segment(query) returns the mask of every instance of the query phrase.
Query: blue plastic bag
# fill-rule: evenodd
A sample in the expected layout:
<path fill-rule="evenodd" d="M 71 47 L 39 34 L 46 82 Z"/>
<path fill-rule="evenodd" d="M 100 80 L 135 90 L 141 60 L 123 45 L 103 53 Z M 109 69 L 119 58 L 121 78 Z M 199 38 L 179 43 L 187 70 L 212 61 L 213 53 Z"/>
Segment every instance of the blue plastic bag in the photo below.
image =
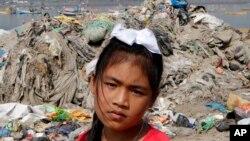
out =
<path fill-rule="evenodd" d="M 0 137 L 4 137 L 7 136 L 11 133 L 8 129 L 2 128 L 0 128 Z"/>
<path fill-rule="evenodd" d="M 186 0 L 171 0 L 172 4 L 173 7 L 178 8 L 186 8 L 188 4 Z"/>
<path fill-rule="evenodd" d="M 4 50 L 0 49 L 0 57 L 1 57 L 5 54 Z"/>
<path fill-rule="evenodd" d="M 216 102 L 209 102 L 204 105 L 207 107 L 212 108 L 217 110 L 223 113 L 226 113 L 226 106 Z"/>

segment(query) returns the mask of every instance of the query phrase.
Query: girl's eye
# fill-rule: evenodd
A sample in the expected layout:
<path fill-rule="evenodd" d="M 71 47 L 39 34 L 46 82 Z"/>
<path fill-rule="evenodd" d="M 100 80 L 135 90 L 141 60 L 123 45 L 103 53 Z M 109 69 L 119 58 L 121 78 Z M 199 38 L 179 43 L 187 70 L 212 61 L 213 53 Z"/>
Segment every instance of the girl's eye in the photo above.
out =
<path fill-rule="evenodd" d="M 131 90 L 131 92 L 137 95 L 143 95 L 145 94 L 141 91 L 137 90 Z"/>
<path fill-rule="evenodd" d="M 106 83 L 104 84 L 110 88 L 116 88 L 117 85 L 113 83 L 108 82 L 104 82 Z"/>

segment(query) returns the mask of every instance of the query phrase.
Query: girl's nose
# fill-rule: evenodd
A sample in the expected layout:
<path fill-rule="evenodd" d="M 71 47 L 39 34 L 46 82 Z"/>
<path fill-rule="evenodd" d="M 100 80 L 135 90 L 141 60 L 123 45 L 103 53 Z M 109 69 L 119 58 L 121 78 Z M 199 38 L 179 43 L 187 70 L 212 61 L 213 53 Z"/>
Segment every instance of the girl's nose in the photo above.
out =
<path fill-rule="evenodd" d="M 122 89 L 120 90 L 115 94 L 112 104 L 118 106 L 120 108 L 128 108 L 129 106 L 129 93 L 126 89 Z"/>

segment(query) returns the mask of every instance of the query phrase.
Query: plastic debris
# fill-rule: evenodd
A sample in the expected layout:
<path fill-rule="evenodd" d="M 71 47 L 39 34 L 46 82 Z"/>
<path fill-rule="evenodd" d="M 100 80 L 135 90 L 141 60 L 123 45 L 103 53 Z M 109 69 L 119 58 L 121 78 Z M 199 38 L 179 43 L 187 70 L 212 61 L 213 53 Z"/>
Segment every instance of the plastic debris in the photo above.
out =
<path fill-rule="evenodd" d="M 250 109 L 243 109 L 239 107 L 235 107 L 237 108 L 234 108 L 235 115 L 236 113 L 238 117 L 242 119 L 246 118 L 250 118 Z"/>
<path fill-rule="evenodd" d="M 0 62 L 0 68 L 1 68 L 7 64 L 4 62 Z"/>
<path fill-rule="evenodd" d="M 67 136 L 72 132 L 80 127 L 80 125 L 72 122 L 70 122 L 68 123 L 61 124 L 58 126 L 53 126 L 46 129 L 45 128 L 45 133 L 46 135 L 55 134 L 55 133 L 60 134 L 66 136 Z"/>
<path fill-rule="evenodd" d="M 187 1 L 188 0 L 171 0 L 172 6 L 176 8 L 186 8 L 188 4 Z"/>
<path fill-rule="evenodd" d="M 4 137 L 10 135 L 11 131 L 7 129 L 3 128 L 0 127 L 0 137 Z"/>
<path fill-rule="evenodd" d="M 62 21 L 73 24 L 80 24 L 80 22 L 74 18 L 63 15 L 59 16 L 56 16 L 55 18 L 61 21 Z"/>
<path fill-rule="evenodd" d="M 72 118 L 68 112 L 58 107 L 56 107 L 55 110 L 55 112 L 49 115 L 50 118 L 55 121 L 71 121 L 72 119 Z"/>
<path fill-rule="evenodd" d="M 218 110 L 223 113 L 227 112 L 226 111 L 226 106 L 216 102 L 209 102 L 204 105 L 207 107 L 208 107 Z"/>
<path fill-rule="evenodd" d="M 191 15 L 190 16 L 190 17 L 194 17 L 194 23 L 196 24 L 201 23 L 207 25 L 209 28 L 214 30 L 219 27 L 223 25 L 224 21 L 223 23 L 223 20 L 219 19 L 214 16 L 211 15 L 207 13 L 195 13 Z"/>
<path fill-rule="evenodd" d="M 94 59 L 86 65 L 86 76 L 89 77 L 90 77 L 91 72 L 93 72 L 95 70 L 96 64 L 98 60 L 96 57 L 95 59 Z"/>
<path fill-rule="evenodd" d="M 103 40 L 107 33 L 111 31 L 113 26 L 113 25 L 110 21 L 102 20 L 97 20 L 99 21 L 95 21 L 86 27 L 86 28 L 83 32 L 83 33 L 89 41 L 96 42 Z"/>
<path fill-rule="evenodd" d="M 0 48 L 0 57 L 4 57 L 3 56 L 5 53 L 5 51 Z"/>
<path fill-rule="evenodd" d="M 220 121 L 218 121 L 215 125 L 216 129 L 220 132 L 229 131 L 230 129 L 230 125 L 235 125 L 235 123 L 234 119 L 226 119 L 228 118 L 224 119 Z"/>
<path fill-rule="evenodd" d="M 177 116 L 176 121 L 175 121 L 177 126 L 186 127 L 188 127 L 190 123 L 189 120 L 185 115 L 181 114 L 177 114 Z"/>
<path fill-rule="evenodd" d="M 3 141 L 14 141 L 14 138 L 12 137 L 5 137 L 4 136 Z"/>
<path fill-rule="evenodd" d="M 0 36 L 6 34 L 10 34 L 10 32 L 2 29 L 0 29 Z"/>
<path fill-rule="evenodd" d="M 243 99 L 237 95 L 233 94 L 229 94 L 227 101 L 227 109 L 231 110 L 237 107 L 244 105 L 250 105 L 250 102 L 244 99 Z"/>
<path fill-rule="evenodd" d="M 202 127 L 201 126 L 202 130 L 207 131 L 211 129 L 215 124 L 217 121 L 214 117 L 206 117 L 204 121 L 204 122 L 201 123 Z"/>
<path fill-rule="evenodd" d="M 247 118 L 243 119 L 237 122 L 237 125 L 250 125 L 250 118 Z"/>
<path fill-rule="evenodd" d="M 79 109 L 74 109 L 76 110 L 72 109 L 74 110 L 69 110 L 69 114 L 71 115 L 73 121 L 75 121 L 75 120 L 80 122 L 88 119 L 92 118 L 92 115 L 90 114 L 84 113 L 84 111 Z"/>

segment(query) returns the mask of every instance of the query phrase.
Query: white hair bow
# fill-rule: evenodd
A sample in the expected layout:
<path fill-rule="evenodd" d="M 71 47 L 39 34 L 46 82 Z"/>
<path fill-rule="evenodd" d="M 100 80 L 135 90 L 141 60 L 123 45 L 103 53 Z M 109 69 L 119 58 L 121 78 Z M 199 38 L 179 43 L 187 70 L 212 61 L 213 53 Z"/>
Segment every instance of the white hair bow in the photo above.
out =
<path fill-rule="evenodd" d="M 111 38 L 115 37 L 119 40 L 131 46 L 135 43 L 138 44 L 142 45 L 146 48 L 151 52 L 154 53 L 161 54 L 161 52 L 157 43 L 157 42 L 156 38 L 154 34 L 150 29 L 146 28 L 145 28 L 141 30 L 130 29 L 126 29 L 123 24 L 119 23 L 114 27 L 112 33 L 111 31 L 111 35 L 110 39 L 113 39 Z"/>

